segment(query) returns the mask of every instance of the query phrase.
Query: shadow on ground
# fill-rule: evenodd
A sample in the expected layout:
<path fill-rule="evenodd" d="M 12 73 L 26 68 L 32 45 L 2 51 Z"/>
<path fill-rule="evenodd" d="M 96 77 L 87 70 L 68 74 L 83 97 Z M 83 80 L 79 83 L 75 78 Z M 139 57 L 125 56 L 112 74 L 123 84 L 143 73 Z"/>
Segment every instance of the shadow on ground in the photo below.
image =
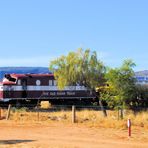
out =
<path fill-rule="evenodd" d="M 32 142 L 36 140 L 0 140 L 0 145 L 3 144 L 14 144 L 21 143 Z"/>

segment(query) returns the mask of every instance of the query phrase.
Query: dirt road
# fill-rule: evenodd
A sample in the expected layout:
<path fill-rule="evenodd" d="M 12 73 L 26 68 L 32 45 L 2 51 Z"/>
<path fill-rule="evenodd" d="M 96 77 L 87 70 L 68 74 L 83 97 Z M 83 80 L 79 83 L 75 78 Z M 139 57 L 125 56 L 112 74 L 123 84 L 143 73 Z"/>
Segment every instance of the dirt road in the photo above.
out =
<path fill-rule="evenodd" d="M 116 147 L 124 148 L 148 148 L 148 131 L 140 130 L 134 130 L 131 138 L 128 138 L 126 130 L 105 129 L 103 128 L 91 128 L 87 127 L 84 125 L 79 125 L 75 124 L 75 125 L 70 124 L 58 123 L 51 123 L 47 125 L 48 124 L 45 125 L 41 123 L 31 123 L 31 125 L 28 123 L 22 124 L 24 123 L 17 123 L 10 121 L 4 122 L 0 121 L 0 148 L 118 148 Z"/>

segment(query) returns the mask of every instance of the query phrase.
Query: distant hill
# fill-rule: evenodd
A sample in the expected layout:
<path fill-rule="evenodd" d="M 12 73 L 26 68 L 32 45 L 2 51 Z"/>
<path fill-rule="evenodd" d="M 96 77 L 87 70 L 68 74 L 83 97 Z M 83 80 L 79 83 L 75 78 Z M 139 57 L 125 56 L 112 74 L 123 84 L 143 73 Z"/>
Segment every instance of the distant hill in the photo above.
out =
<path fill-rule="evenodd" d="M 16 73 L 20 74 L 27 73 L 36 73 L 34 74 L 43 73 L 51 73 L 47 67 L 0 67 L 0 80 L 2 80 L 3 76 L 7 73 Z"/>
<path fill-rule="evenodd" d="M 141 71 L 135 72 L 135 78 L 137 79 L 137 83 L 143 85 L 148 85 L 148 70 L 143 70 L 145 71 Z"/>
<path fill-rule="evenodd" d="M 148 70 L 143 70 L 145 71 L 141 71 L 135 72 L 136 77 L 137 76 L 148 76 Z"/>
<path fill-rule="evenodd" d="M 21 74 L 26 73 L 36 73 L 34 74 L 43 73 L 51 73 L 47 67 L 0 67 L 0 80 L 2 80 L 3 76 L 7 73 L 17 73 Z M 143 70 L 145 71 L 141 71 L 135 72 L 135 76 L 137 77 L 140 76 L 144 77 L 147 76 L 148 78 L 148 70 Z"/>

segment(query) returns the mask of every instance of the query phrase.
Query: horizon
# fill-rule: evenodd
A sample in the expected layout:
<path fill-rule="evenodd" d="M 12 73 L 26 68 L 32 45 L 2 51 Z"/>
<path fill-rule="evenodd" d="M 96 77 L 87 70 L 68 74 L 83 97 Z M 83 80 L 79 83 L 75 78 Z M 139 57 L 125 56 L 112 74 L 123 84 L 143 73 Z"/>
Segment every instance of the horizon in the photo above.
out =
<path fill-rule="evenodd" d="M 122 62 L 126 59 L 132 59 L 136 66 L 133 71 L 142 71 L 148 69 L 147 51 L 148 29 L 147 30 L 148 22 L 147 16 L 148 12 L 147 6 L 148 2 L 147 0 L 140 1 L 136 0 L 127 1 L 129 0 L 120 1 L 116 0 L 107 0 L 103 1 L 97 0 L 80 0 L 70 1 L 66 0 L 60 1 L 53 1 L 43 0 L 42 2 L 34 0 L 30 1 L 30 0 L 21 1 L 17 0 L 9 1 L 0 1 L 0 19 L 1 17 L 0 30 L 1 33 L 0 38 L 0 52 L 1 50 L 0 59 L 0 67 L 48 67 L 50 61 L 62 55 L 67 55 L 71 51 L 81 48 L 85 49 L 89 48 L 93 51 L 97 52 L 98 57 L 105 65 L 113 68 L 121 66 Z"/>
<path fill-rule="evenodd" d="M 8 68 L 45 68 L 49 69 L 49 67 L 35 66 L 8 66 L 4 67 L 0 66 L 0 68 L 5 68 L 3 69 Z M 146 70 L 135 71 L 134 69 L 134 72 L 143 72 L 148 71 L 148 69 L 144 69 Z"/>

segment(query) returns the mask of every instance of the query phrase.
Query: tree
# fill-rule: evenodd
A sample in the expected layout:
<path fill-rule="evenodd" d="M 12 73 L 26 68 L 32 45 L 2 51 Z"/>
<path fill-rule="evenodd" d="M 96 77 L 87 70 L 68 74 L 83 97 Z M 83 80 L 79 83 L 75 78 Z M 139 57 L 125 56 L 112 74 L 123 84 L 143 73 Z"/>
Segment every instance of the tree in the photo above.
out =
<path fill-rule="evenodd" d="M 99 60 L 98 59 L 96 51 L 92 51 L 89 49 L 84 50 L 81 48 L 74 52 L 68 52 L 70 53 L 66 56 L 62 56 L 50 62 L 49 69 L 53 72 L 54 72 L 55 79 L 57 79 L 57 83 L 59 88 L 62 89 L 66 86 L 69 85 L 83 85 L 89 88 L 94 89 L 104 81 L 104 74 L 106 69 L 102 62 Z"/>
<path fill-rule="evenodd" d="M 145 107 L 148 107 L 148 85 L 147 84 L 143 85 L 145 84 L 141 85 L 141 84 L 138 85 L 137 83 L 136 87 L 137 97 L 135 103 L 134 101 L 134 105 L 135 107 L 139 106 L 137 107 L 143 107 L 141 108 Z"/>
<path fill-rule="evenodd" d="M 107 100 L 108 105 L 110 105 L 110 107 L 118 107 L 116 106 L 125 107 L 129 107 L 133 104 L 132 103 L 136 98 L 136 94 L 135 90 L 136 90 L 134 74 L 133 68 L 135 65 L 136 64 L 131 61 L 133 60 L 126 60 L 122 63 L 124 64 L 119 68 L 110 69 L 107 73 L 106 75 L 107 83 L 108 83 L 110 88 L 108 92 L 107 90 L 107 93 L 102 93 L 102 97 L 106 102 Z"/>

